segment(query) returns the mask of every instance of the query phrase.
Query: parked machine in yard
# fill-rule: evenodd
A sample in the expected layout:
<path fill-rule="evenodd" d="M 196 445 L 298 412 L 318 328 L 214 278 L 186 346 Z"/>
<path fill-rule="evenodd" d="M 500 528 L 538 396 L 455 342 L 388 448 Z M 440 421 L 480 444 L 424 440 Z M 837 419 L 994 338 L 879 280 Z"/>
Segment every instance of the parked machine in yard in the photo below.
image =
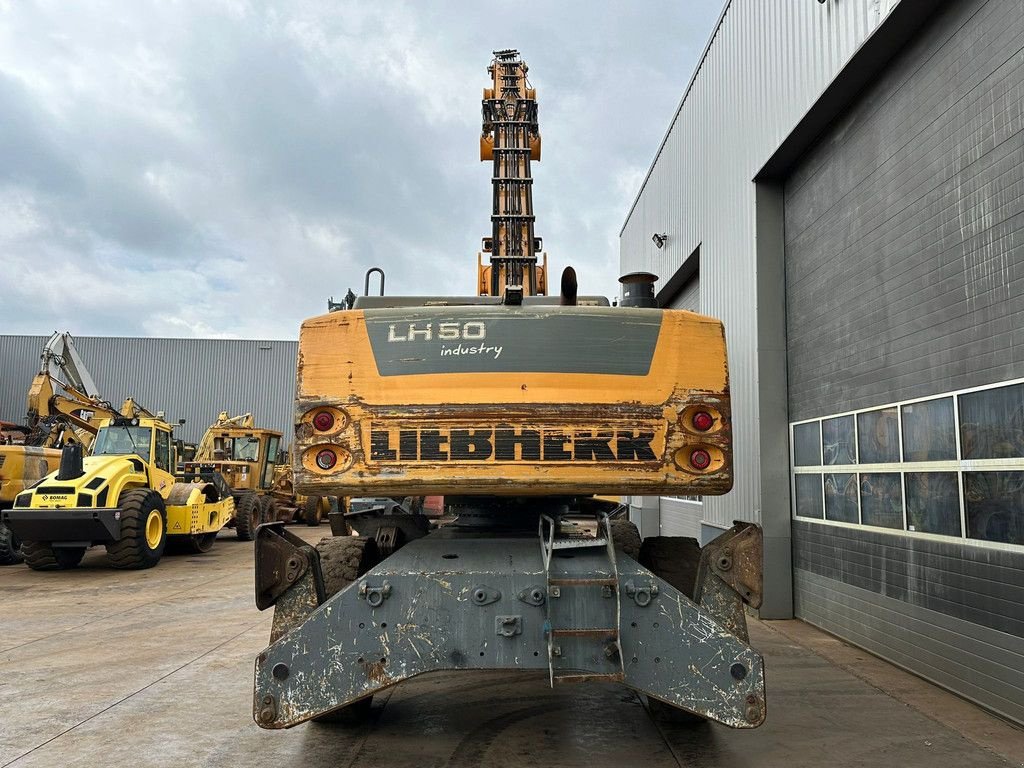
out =
<path fill-rule="evenodd" d="M 231 417 L 225 410 L 205 433 L 192 459 L 184 463 L 185 475 L 221 485 L 222 493 L 232 495 L 235 500 L 235 515 L 229 525 L 234 527 L 238 538 L 247 541 L 253 540 L 258 524 L 278 520 L 284 522 L 301 519 L 310 525 L 319 525 L 331 509 L 329 500 L 316 497 L 296 496 L 292 490 L 291 467 L 278 463 L 282 434 L 273 430 L 257 428 L 251 412 Z"/>
<path fill-rule="evenodd" d="M 416 675 L 437 670 L 542 669 L 553 684 L 615 680 L 646 695 L 652 708 L 688 713 L 739 728 L 756 727 L 765 717 L 763 662 L 747 641 L 744 604 L 761 604 L 761 531 L 742 522 L 702 549 L 694 539 L 654 537 L 641 542 L 634 524 L 608 516 L 615 504 L 596 495 L 710 495 L 726 493 L 732 486 L 732 440 L 726 350 L 722 323 L 710 317 L 654 307 L 653 282 L 628 280 L 620 309 L 600 297 L 577 297 L 573 271 L 563 273 L 561 295 L 548 299 L 533 226 L 530 161 L 539 158 L 536 103 L 517 51 L 500 51 L 491 64 L 492 87 L 485 90 L 482 157 L 493 161 L 493 232 L 483 245 L 491 264 L 478 266 L 478 297 L 360 297 L 351 309 L 308 319 L 300 330 L 294 457 L 295 484 L 302 493 L 388 499 L 443 493 L 451 522 L 435 529 L 414 512 L 387 504 L 355 525 L 360 536 L 335 536 L 312 548 L 279 525 L 261 526 L 256 538 L 256 598 L 259 609 L 275 608 L 270 645 L 256 658 L 253 715 L 263 728 L 287 728 L 311 719 L 351 718 L 367 712 L 373 694 Z"/>
<path fill-rule="evenodd" d="M 212 547 L 218 531 L 225 526 L 235 513 L 231 495 L 222 496 L 213 482 L 181 482 L 174 476 L 175 450 L 171 424 L 143 409 L 135 409 L 102 420 L 97 432 L 92 455 L 84 458 L 79 444 L 66 445 L 61 452 L 59 469 L 16 497 L 13 507 L 0 513 L 4 522 L 21 540 L 25 562 L 35 570 L 53 570 L 75 567 L 92 544 L 105 544 L 111 566 L 121 569 L 141 569 L 157 565 L 169 541 L 183 543 L 194 552 L 206 552 Z"/>
<path fill-rule="evenodd" d="M 0 439 L 0 511 L 10 507 L 19 493 L 58 467 L 62 446 L 69 441 L 77 441 L 87 451 L 96 432 L 98 418 L 115 412 L 99 396 L 93 377 L 84 364 L 70 333 L 53 333 L 42 348 L 40 369 L 30 384 L 27 400 L 27 425 L 9 425 Z M 21 542 L 8 527 L 0 523 L 0 565 L 18 564 L 22 561 Z"/>

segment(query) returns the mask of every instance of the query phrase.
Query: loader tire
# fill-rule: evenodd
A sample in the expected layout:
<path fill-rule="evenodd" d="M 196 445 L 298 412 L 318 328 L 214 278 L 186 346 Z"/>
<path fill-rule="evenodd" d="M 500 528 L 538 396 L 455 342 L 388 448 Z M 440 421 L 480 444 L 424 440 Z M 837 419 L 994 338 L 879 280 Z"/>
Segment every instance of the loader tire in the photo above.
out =
<path fill-rule="evenodd" d="M 610 520 L 613 542 L 616 548 L 635 560 L 639 558 L 641 547 L 641 538 L 637 526 L 629 520 L 623 519 Z"/>
<path fill-rule="evenodd" d="M 261 509 L 259 497 L 254 493 L 245 493 L 237 502 L 235 514 L 236 534 L 238 539 L 244 541 L 252 541 L 255 536 L 255 531 L 261 521 Z"/>
<path fill-rule="evenodd" d="M 9 527 L 0 523 L 0 565 L 12 565 L 21 563 L 24 559 L 21 541 L 17 538 Z"/>
<path fill-rule="evenodd" d="M 314 496 L 310 496 L 306 498 L 303 513 L 303 520 L 309 526 L 313 527 L 321 525 L 324 515 L 324 506 L 330 502 L 326 497 Z"/>
<path fill-rule="evenodd" d="M 121 520 L 121 539 L 106 544 L 109 563 L 113 568 L 139 570 L 155 566 L 163 555 L 167 541 L 167 517 L 164 501 L 160 494 L 151 489 L 131 489 L 121 494 L 119 501 Z"/>
<path fill-rule="evenodd" d="M 367 537 L 338 537 L 324 537 L 316 547 L 319 554 L 325 589 L 325 600 L 329 598 L 353 582 L 377 564 L 379 558 L 375 541 Z M 359 725 L 370 717 L 373 695 L 360 700 L 331 712 L 313 718 L 313 722 L 349 725 Z"/>
<path fill-rule="evenodd" d="M 86 547 L 64 548 L 55 549 L 45 542 L 33 542 L 27 541 L 22 543 L 22 554 L 27 565 L 34 570 L 43 571 L 63 570 L 73 568 L 79 564 L 86 551 Z"/>
<path fill-rule="evenodd" d="M 277 522 L 278 512 L 276 502 L 270 495 L 259 496 L 260 512 L 260 519 L 262 523 Z"/>
<path fill-rule="evenodd" d="M 667 582 L 689 598 L 693 597 L 698 565 L 700 560 L 700 544 L 696 539 L 688 537 L 660 537 L 646 538 L 641 545 L 638 559 L 640 564 L 652 571 L 655 575 Z"/>

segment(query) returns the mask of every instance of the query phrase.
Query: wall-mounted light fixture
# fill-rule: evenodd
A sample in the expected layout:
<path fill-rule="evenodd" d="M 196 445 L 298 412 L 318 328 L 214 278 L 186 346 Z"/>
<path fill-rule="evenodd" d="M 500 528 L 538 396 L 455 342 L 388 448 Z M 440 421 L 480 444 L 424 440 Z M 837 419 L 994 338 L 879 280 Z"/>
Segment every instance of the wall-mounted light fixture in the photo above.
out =
<path fill-rule="evenodd" d="M 669 236 L 665 233 L 656 233 L 652 236 L 652 240 L 658 249 L 663 248 Z"/>

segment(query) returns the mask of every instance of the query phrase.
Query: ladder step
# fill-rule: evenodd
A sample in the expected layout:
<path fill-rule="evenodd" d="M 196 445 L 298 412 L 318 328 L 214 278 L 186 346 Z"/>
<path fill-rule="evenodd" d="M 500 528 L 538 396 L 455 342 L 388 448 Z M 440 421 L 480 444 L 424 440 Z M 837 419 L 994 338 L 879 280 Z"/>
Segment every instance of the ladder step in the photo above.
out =
<path fill-rule="evenodd" d="M 618 629 L 613 628 L 565 628 L 561 629 L 552 629 L 550 633 L 554 637 L 563 636 L 572 636 L 587 637 L 591 636 L 606 637 L 612 639 L 617 639 L 619 635 Z"/>
<path fill-rule="evenodd" d="M 603 577 L 601 578 L 551 578 L 547 581 L 549 586 L 608 586 L 615 587 L 618 583 L 617 577 Z"/>
<path fill-rule="evenodd" d="M 564 683 L 576 683 L 596 681 L 622 682 L 624 679 L 624 672 L 616 672 L 614 673 L 583 673 L 555 674 L 553 677 L 553 682 Z"/>

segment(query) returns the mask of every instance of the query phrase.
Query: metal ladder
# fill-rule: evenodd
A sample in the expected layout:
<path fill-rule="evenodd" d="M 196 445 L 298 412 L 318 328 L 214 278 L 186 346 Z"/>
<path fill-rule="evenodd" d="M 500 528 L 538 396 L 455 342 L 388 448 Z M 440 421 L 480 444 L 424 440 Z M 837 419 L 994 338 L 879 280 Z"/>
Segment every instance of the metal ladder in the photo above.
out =
<path fill-rule="evenodd" d="M 550 684 L 601 680 L 621 682 L 625 677 L 620 637 L 621 604 L 616 556 L 609 518 L 604 513 L 597 516 L 574 516 L 555 518 L 542 515 L 539 522 L 539 536 L 544 564 L 547 589 L 545 631 Z M 597 567 L 589 569 L 589 574 L 569 572 L 555 552 L 575 549 L 588 556 L 602 552 L 606 559 L 608 576 L 598 575 Z M 591 626 L 562 626 L 559 620 L 559 613 L 580 614 L 591 617 Z M 571 651 L 591 657 L 591 665 L 575 664 Z M 590 535 L 580 524 L 596 522 L 596 530 Z M 602 624 L 592 620 L 596 616 L 604 620 Z M 601 606 L 601 610 L 587 610 L 588 607 Z M 602 671 L 594 671 L 597 666 L 605 667 Z"/>

